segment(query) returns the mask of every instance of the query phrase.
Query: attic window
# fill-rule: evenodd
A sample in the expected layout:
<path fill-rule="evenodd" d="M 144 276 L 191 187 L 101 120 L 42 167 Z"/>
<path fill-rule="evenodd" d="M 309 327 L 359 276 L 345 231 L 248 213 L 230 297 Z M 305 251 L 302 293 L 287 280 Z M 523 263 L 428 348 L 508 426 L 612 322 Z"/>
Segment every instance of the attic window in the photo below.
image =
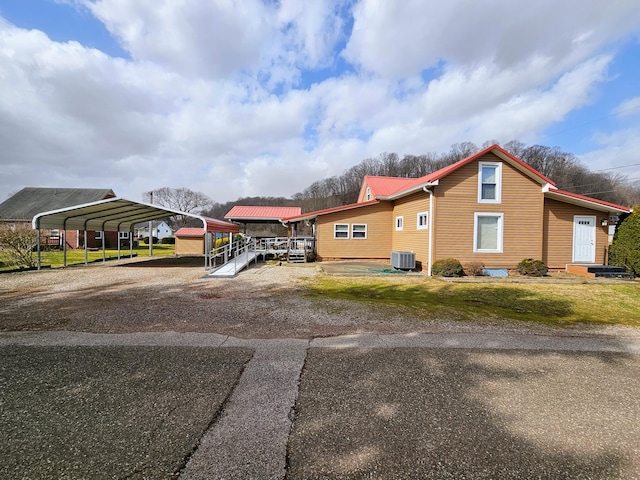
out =
<path fill-rule="evenodd" d="M 366 200 L 369 201 L 371 200 L 372 196 L 370 187 L 367 187 L 366 192 Z"/>
<path fill-rule="evenodd" d="M 478 203 L 501 203 L 501 176 L 502 164 L 498 162 L 479 162 L 479 169 L 478 192 Z"/>

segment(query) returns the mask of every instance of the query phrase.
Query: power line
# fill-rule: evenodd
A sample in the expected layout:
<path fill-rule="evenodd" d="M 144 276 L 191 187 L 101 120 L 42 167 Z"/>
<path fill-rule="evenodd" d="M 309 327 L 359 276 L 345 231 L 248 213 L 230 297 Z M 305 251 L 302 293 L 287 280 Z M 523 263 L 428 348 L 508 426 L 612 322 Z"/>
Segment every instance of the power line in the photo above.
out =
<path fill-rule="evenodd" d="M 616 169 L 626 168 L 636 166 L 640 166 L 640 163 L 635 163 L 637 164 L 632 164 L 615 167 L 613 167 L 602 169 L 596 170 L 593 172 L 598 172 Z"/>

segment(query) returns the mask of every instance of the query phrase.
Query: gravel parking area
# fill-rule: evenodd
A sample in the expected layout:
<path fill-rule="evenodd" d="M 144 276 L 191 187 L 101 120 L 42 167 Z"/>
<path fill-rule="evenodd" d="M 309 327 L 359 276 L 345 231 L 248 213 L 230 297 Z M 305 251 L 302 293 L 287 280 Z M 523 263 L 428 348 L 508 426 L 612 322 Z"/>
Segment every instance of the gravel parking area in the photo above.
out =
<path fill-rule="evenodd" d="M 61 269 L 5 274 L 0 275 L 0 331 L 16 331 L 49 330 L 106 333 L 157 332 L 188 332 L 215 333 L 242 338 L 312 338 L 365 333 L 393 334 L 397 333 L 480 332 L 484 331 L 552 333 L 558 331 L 541 325 L 524 325 L 518 322 L 479 320 L 472 323 L 443 318 L 428 321 L 415 317 L 410 310 L 397 306 L 358 302 L 356 309 L 352 302 L 311 297 L 304 294 L 308 281 L 323 273 L 328 264 L 279 265 L 259 263 L 231 279 L 219 279 L 206 277 L 201 258 L 181 257 L 113 262 Z M 580 334 L 621 333 L 621 329 L 615 327 L 597 328 L 581 328 Z"/>
<path fill-rule="evenodd" d="M 218 415 L 252 355 L 252 350 L 244 348 L 134 347 L 4 347 L 0 351 L 0 479 L 117 478 L 175 478 L 174 473 L 183 468 L 205 432 Z"/>
<path fill-rule="evenodd" d="M 103 333 L 156 332 L 162 331 L 216 333 L 243 338 L 309 338 L 367 332 L 396 333 L 417 331 L 426 328 L 453 328 L 446 322 L 428 325 L 422 320 L 403 315 L 391 308 L 370 307 L 361 303 L 356 310 L 347 302 L 325 299 L 319 300 L 304 296 L 305 281 L 319 274 L 316 264 L 283 265 L 259 264 L 241 272 L 235 279 L 206 278 L 201 258 L 182 258 L 163 258 L 141 261 L 99 264 L 46 271 L 6 274 L 0 275 L 0 331 L 39 330 L 61 330 Z M 468 325 L 457 325 L 457 328 L 470 329 Z"/>
<path fill-rule="evenodd" d="M 289 442 L 288 479 L 407 478 L 474 479 L 530 478 L 613 479 L 640 478 L 640 404 L 636 399 L 640 386 L 640 358 L 636 355 L 604 353 L 575 353 L 424 349 L 314 349 L 309 350 L 299 389 L 297 412 Z"/>

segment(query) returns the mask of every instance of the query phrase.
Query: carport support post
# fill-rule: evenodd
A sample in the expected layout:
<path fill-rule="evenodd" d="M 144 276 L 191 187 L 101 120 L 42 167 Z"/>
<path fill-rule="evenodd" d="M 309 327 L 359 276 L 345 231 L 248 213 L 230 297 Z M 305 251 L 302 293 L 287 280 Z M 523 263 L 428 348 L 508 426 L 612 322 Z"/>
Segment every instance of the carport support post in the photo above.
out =
<path fill-rule="evenodd" d="M 63 267 L 65 267 L 66 269 L 67 263 L 67 253 L 66 242 L 66 238 L 64 238 L 63 243 Z M 66 231 L 66 218 L 63 223 L 62 233 L 64 234 Z"/>
<path fill-rule="evenodd" d="M 85 265 L 88 265 L 88 252 L 87 235 L 87 231 L 85 228 L 84 233 L 83 241 L 84 245 L 84 249 Z"/>
<path fill-rule="evenodd" d="M 148 239 L 149 245 L 149 257 L 152 257 L 153 253 L 153 249 L 152 232 L 152 221 L 149 221 L 148 230 L 149 228 L 149 235 Z"/>
<path fill-rule="evenodd" d="M 211 249 L 209 243 L 210 245 L 210 235 L 207 229 L 206 225 L 205 224 L 204 245 L 204 265 L 205 271 L 207 270 L 208 266 L 208 260 L 210 253 Z"/>
<path fill-rule="evenodd" d="M 37 270 L 41 270 L 41 230 L 39 226 L 38 225 L 37 232 Z"/>

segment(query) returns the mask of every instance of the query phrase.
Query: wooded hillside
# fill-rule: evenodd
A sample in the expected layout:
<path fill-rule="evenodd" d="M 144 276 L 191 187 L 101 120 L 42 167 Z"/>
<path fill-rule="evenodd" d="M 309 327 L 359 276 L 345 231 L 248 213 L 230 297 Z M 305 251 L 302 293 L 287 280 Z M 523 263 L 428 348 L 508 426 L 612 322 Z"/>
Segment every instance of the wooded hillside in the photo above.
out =
<path fill-rule="evenodd" d="M 338 175 L 314 182 L 302 191 L 293 195 L 291 199 L 280 197 L 244 197 L 232 202 L 216 203 L 210 209 L 202 213 L 220 219 L 235 205 L 301 206 L 304 212 L 319 210 L 356 202 L 362 180 L 365 175 L 371 175 L 416 178 L 426 175 L 469 156 L 497 142 L 491 140 L 480 147 L 471 142 L 455 143 L 447 153 L 429 153 L 418 155 L 406 155 L 401 158 L 396 153 L 384 153 L 374 158 L 368 158 Z M 628 179 L 614 170 L 593 172 L 581 163 L 575 155 L 563 151 L 558 147 L 535 145 L 528 146 L 519 141 L 512 141 L 503 145 L 504 148 L 554 181 L 558 188 L 572 192 L 627 206 L 640 204 L 640 181 Z"/>

